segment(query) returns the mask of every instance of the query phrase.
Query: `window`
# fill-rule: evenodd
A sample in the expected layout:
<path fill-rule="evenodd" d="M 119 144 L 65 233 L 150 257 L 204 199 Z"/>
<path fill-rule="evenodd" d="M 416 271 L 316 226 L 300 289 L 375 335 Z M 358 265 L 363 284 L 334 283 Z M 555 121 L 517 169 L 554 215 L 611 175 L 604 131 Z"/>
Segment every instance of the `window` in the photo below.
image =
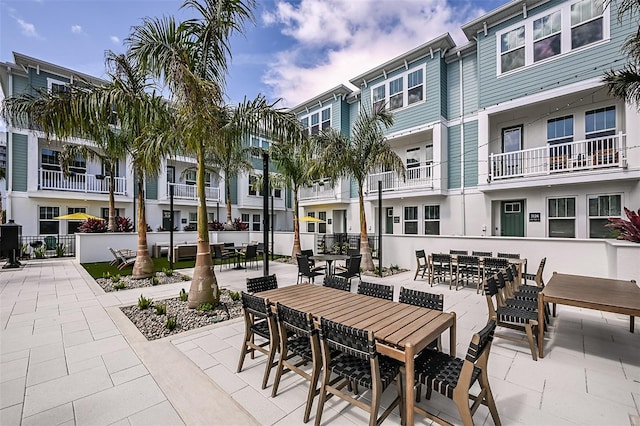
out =
<path fill-rule="evenodd" d="M 321 129 L 324 130 L 330 128 L 331 124 L 331 110 L 328 108 L 321 111 Z"/>
<path fill-rule="evenodd" d="M 562 169 L 568 167 L 568 161 L 571 154 L 571 145 L 562 145 L 573 141 L 573 116 L 567 116 L 548 120 L 547 125 L 547 142 L 549 145 L 549 167 L 551 170 Z"/>
<path fill-rule="evenodd" d="M 86 173 L 86 161 L 83 157 L 79 156 L 76 156 L 69 166 L 69 170 L 74 173 L 77 173 L 82 174 Z"/>
<path fill-rule="evenodd" d="M 191 227 L 198 229 L 197 228 L 197 212 L 189 212 L 188 215 L 188 226 Z"/>
<path fill-rule="evenodd" d="M 325 222 L 319 222 L 318 225 L 318 233 L 326 234 L 326 223 L 327 213 L 323 211 L 322 211 L 318 213 L 318 218 L 324 221 Z"/>
<path fill-rule="evenodd" d="M 309 118 L 307 117 L 305 117 L 300 120 L 302 126 L 305 130 L 308 135 L 309 132 Z"/>
<path fill-rule="evenodd" d="M 274 188 L 273 190 L 273 194 L 274 198 L 278 198 L 278 199 L 282 198 L 282 189 L 280 188 Z"/>
<path fill-rule="evenodd" d="M 581 0 L 576 3 L 571 5 L 571 45 L 572 49 L 578 48 L 595 42 L 603 39 L 603 0 Z"/>
<path fill-rule="evenodd" d="M 315 113 L 311 115 L 311 135 L 315 135 L 319 133 L 319 113 Z"/>
<path fill-rule="evenodd" d="M 252 230 L 255 231 L 260 231 L 261 229 L 261 215 L 259 214 L 253 214 L 252 217 Z"/>
<path fill-rule="evenodd" d="M 41 165 L 43 170 L 49 170 L 60 171 L 61 169 L 59 160 L 60 156 L 60 152 L 55 150 L 47 149 L 42 149 L 41 154 Z"/>
<path fill-rule="evenodd" d="M 325 130 L 331 127 L 331 107 L 327 107 L 318 112 L 314 112 L 307 115 L 301 117 L 300 120 L 303 128 L 307 130 L 308 134 L 313 134 L 311 135 L 319 134 L 320 130 Z M 266 149 L 269 147 L 269 143 L 267 141 L 263 141 L 263 148 Z"/>
<path fill-rule="evenodd" d="M 247 229 L 249 229 L 249 221 L 250 215 L 248 214 L 243 213 L 242 215 L 241 213 L 241 222 L 245 224 Z"/>
<path fill-rule="evenodd" d="M 424 100 L 425 96 L 424 68 L 418 68 L 403 73 L 394 77 L 390 80 L 373 87 L 371 90 L 372 102 L 374 110 L 382 109 L 385 105 L 390 110 L 396 110 Z"/>
<path fill-rule="evenodd" d="M 418 206 L 411 206 L 409 207 L 404 207 L 404 234 L 413 234 L 418 235 Z"/>
<path fill-rule="evenodd" d="M 167 166 L 167 182 L 171 183 L 175 183 L 175 167 L 173 166 Z"/>
<path fill-rule="evenodd" d="M 39 207 L 39 235 L 55 234 L 59 234 L 59 221 L 53 218 L 59 216 L 59 207 Z"/>
<path fill-rule="evenodd" d="M 622 209 L 621 206 L 621 195 L 597 195 L 588 197 L 589 233 L 589 238 L 612 238 L 614 237 L 611 230 L 605 226 L 608 222 L 608 218 L 613 217 L 621 218 Z"/>
<path fill-rule="evenodd" d="M 403 79 L 401 76 L 400 78 L 393 80 L 389 83 L 389 109 L 392 110 L 404 107 L 403 106 Z"/>
<path fill-rule="evenodd" d="M 440 228 L 439 226 L 440 222 L 439 205 L 428 205 L 424 207 L 424 231 L 425 235 L 440 235 Z"/>
<path fill-rule="evenodd" d="M 48 89 L 49 93 L 55 94 L 60 93 L 66 92 L 70 92 L 70 89 L 68 85 L 69 83 L 62 81 L 49 78 L 47 78 Z"/>
<path fill-rule="evenodd" d="M 249 177 L 249 183 L 248 194 L 251 195 L 255 196 L 257 195 L 257 191 L 255 187 L 257 179 L 256 176 L 252 175 L 250 176 Z"/>
<path fill-rule="evenodd" d="M 545 59 L 558 54 L 561 52 L 561 11 L 556 12 L 533 21 L 534 53 L 534 62 Z"/>
<path fill-rule="evenodd" d="M 104 176 L 110 176 L 110 166 L 111 162 L 107 160 L 102 160 L 102 165 L 101 169 L 103 177 Z M 119 161 L 115 161 L 113 165 L 114 165 L 114 177 L 116 177 L 120 176 L 119 169 Z"/>
<path fill-rule="evenodd" d="M 197 180 L 196 171 L 194 170 L 187 170 L 184 175 L 185 179 L 185 183 L 188 185 L 196 185 Z"/>
<path fill-rule="evenodd" d="M 406 155 L 406 159 L 407 179 L 416 179 L 420 178 L 420 168 L 419 170 L 420 162 L 420 147 L 415 148 L 407 149 Z"/>
<path fill-rule="evenodd" d="M 507 128 L 503 129 L 503 153 L 515 152 L 522 150 L 522 125 L 517 127 Z"/>
<path fill-rule="evenodd" d="M 502 72 L 507 72 L 521 67 L 525 65 L 525 28 L 522 26 L 501 35 L 501 68 Z"/>
<path fill-rule="evenodd" d="M 586 112 L 585 117 L 585 130 L 586 138 L 590 139 L 614 135 L 616 131 L 616 118 L 615 107 L 611 106 Z"/>
<path fill-rule="evenodd" d="M 609 38 L 609 9 L 604 7 L 606 0 L 572 0 L 573 4 L 569 2 L 565 2 L 542 13 L 531 16 L 513 26 L 501 30 L 496 33 L 497 74 L 506 73 L 580 49 Z"/>
<path fill-rule="evenodd" d="M 313 222 L 307 222 L 307 232 L 315 232 L 315 223 Z M 315 217 L 315 212 L 310 212 L 309 211 L 308 216 L 313 217 Z"/>
<path fill-rule="evenodd" d="M 412 104 L 419 101 L 423 100 L 424 87 L 423 74 L 423 69 L 419 69 L 415 71 L 408 74 L 408 104 Z"/>
<path fill-rule="evenodd" d="M 575 224 L 576 220 L 575 209 L 575 198 L 556 198 L 548 200 L 548 236 L 552 238 L 575 238 Z"/>
<path fill-rule="evenodd" d="M 106 208 L 101 208 L 101 215 L 100 217 L 104 219 L 106 221 L 108 221 L 109 217 L 109 209 L 108 207 Z M 115 217 L 120 217 L 120 210 L 119 208 L 115 208 Z"/>
<path fill-rule="evenodd" d="M 79 221 L 67 220 L 67 233 L 68 235 L 75 234 L 80 226 L 81 226 L 83 222 Z M 82 207 L 68 207 L 67 210 L 67 214 L 82 213 L 86 213 L 86 208 Z"/>

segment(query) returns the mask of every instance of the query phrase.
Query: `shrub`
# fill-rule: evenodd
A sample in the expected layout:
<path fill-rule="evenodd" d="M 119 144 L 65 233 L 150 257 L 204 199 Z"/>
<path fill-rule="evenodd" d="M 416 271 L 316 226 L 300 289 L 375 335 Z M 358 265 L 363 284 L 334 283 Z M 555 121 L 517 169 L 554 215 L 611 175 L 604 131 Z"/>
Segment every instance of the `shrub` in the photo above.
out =
<path fill-rule="evenodd" d="M 46 245 L 40 245 L 33 250 L 35 258 L 44 258 L 47 250 Z"/>
<path fill-rule="evenodd" d="M 196 226 L 192 225 L 188 225 L 183 227 L 183 231 L 194 231 L 196 230 Z"/>
<path fill-rule="evenodd" d="M 196 309 L 203 312 L 210 311 L 214 310 L 214 306 L 212 304 L 208 303 L 201 303 Z"/>
<path fill-rule="evenodd" d="M 175 317 L 169 317 L 166 322 L 165 325 L 166 328 L 170 330 L 172 330 L 176 328 L 177 324 L 177 318 Z"/>
<path fill-rule="evenodd" d="M 167 309 L 165 304 L 158 304 L 160 305 L 155 305 L 155 309 L 156 315 L 162 315 L 166 314 Z"/>
<path fill-rule="evenodd" d="M 173 270 L 168 268 L 162 268 L 162 272 L 168 277 L 173 275 Z"/>
<path fill-rule="evenodd" d="M 79 227 L 77 232 L 84 233 L 106 233 L 108 230 L 108 226 L 107 221 L 103 220 L 95 219 L 88 219 Z"/>
<path fill-rule="evenodd" d="M 184 288 L 180 290 L 179 297 L 181 301 L 186 302 L 188 299 L 188 292 L 185 291 Z"/>
<path fill-rule="evenodd" d="M 104 271 L 102 275 L 102 278 L 107 279 L 109 279 L 111 277 L 111 273 L 108 271 Z"/>
<path fill-rule="evenodd" d="M 57 257 L 63 257 L 66 252 L 67 248 L 66 244 L 58 243 L 55 249 L 56 258 Z"/>
<path fill-rule="evenodd" d="M 119 281 L 113 285 L 113 288 L 116 290 L 118 290 L 126 288 L 126 283 L 123 281 Z"/>
<path fill-rule="evenodd" d="M 151 278 L 151 282 L 152 286 L 155 286 L 159 284 L 160 282 L 159 278 L 155 276 Z"/>
<path fill-rule="evenodd" d="M 149 308 L 152 304 L 152 299 L 150 298 L 146 298 L 142 295 L 141 294 L 138 300 L 138 307 L 143 310 Z"/>
<path fill-rule="evenodd" d="M 239 292 L 229 291 L 228 294 L 232 301 L 237 301 L 241 299 L 241 295 Z"/>
<path fill-rule="evenodd" d="M 605 225 L 605 226 L 618 232 L 617 239 L 627 240 L 633 242 L 640 243 L 640 208 L 637 213 L 624 207 L 624 210 L 629 220 L 627 220 L 620 218 L 609 218 L 609 223 Z"/>
<path fill-rule="evenodd" d="M 110 278 L 113 283 L 115 283 L 121 280 L 121 276 L 122 275 L 118 274 L 114 276 L 111 276 Z"/>
<path fill-rule="evenodd" d="M 191 277 L 190 277 L 186 275 L 182 275 L 181 277 L 182 281 L 187 281 L 191 280 Z"/>
<path fill-rule="evenodd" d="M 116 217 L 116 232 L 133 232 L 133 227 L 131 219 L 127 217 L 118 217 L 120 216 Z"/>
<path fill-rule="evenodd" d="M 248 224 L 244 223 L 240 218 L 235 218 L 233 221 L 233 226 L 234 230 L 239 231 L 244 231 L 248 230 Z"/>
<path fill-rule="evenodd" d="M 223 223 L 219 222 L 218 220 L 214 220 L 214 221 L 208 223 L 208 229 L 211 231 L 220 231 L 224 230 L 224 228 Z"/>

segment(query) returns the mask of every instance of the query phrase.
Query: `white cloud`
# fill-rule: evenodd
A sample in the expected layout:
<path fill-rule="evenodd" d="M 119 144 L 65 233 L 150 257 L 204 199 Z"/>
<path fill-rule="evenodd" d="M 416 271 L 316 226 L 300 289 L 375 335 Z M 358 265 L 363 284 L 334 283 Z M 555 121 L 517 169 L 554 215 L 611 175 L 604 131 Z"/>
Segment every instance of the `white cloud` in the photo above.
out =
<path fill-rule="evenodd" d="M 17 23 L 18 23 L 21 28 L 23 36 L 24 35 L 30 37 L 39 38 L 39 35 L 36 30 L 35 25 L 34 25 L 23 20 L 19 18 L 15 18 Z"/>
<path fill-rule="evenodd" d="M 81 34 L 83 31 L 81 26 L 79 25 L 73 25 L 71 28 L 72 33 L 77 34 Z"/>
<path fill-rule="evenodd" d="M 294 40 L 293 46 L 287 50 L 280 51 L 270 63 L 263 80 L 272 90 L 274 96 L 284 98 L 285 105 L 293 106 L 340 84 L 348 84 L 348 80 L 443 34 L 449 32 L 458 45 L 466 44 L 466 39 L 460 29 L 461 25 L 485 11 L 471 6 L 458 3 L 454 10 L 445 0 L 397 0 L 392 2 L 376 0 L 302 0 L 301 2 L 279 1 L 274 10 L 262 14 L 262 24 L 281 26 L 280 31 Z"/>
<path fill-rule="evenodd" d="M 110 36 L 110 39 L 112 43 L 116 44 L 120 44 L 120 40 L 119 37 L 115 36 L 111 35 L 113 36 Z"/>

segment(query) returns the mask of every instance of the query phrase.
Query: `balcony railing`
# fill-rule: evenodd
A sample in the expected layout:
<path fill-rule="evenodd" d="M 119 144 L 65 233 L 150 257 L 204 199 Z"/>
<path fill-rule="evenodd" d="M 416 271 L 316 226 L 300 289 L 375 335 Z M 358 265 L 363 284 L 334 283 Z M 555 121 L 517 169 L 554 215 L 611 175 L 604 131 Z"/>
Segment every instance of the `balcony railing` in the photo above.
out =
<path fill-rule="evenodd" d="M 328 182 L 321 185 L 319 184 L 315 184 L 310 187 L 301 188 L 299 192 L 299 201 L 318 200 L 331 200 L 335 199 L 338 195 L 337 188 L 333 188 Z"/>
<path fill-rule="evenodd" d="M 573 142 L 550 145 L 539 148 L 535 148 L 499 154 L 491 154 L 489 174 L 491 180 L 497 180 L 551 174 L 561 174 L 576 171 L 618 167 L 623 167 L 626 154 L 626 134 L 619 133 L 615 135 Z"/>
<path fill-rule="evenodd" d="M 69 176 L 65 176 L 62 171 L 49 170 L 39 169 L 39 179 L 40 189 L 93 193 L 109 193 L 109 186 L 111 177 L 107 176 L 82 173 L 73 173 Z M 115 177 L 115 189 L 114 193 L 118 195 L 126 195 L 126 177 Z"/>
<path fill-rule="evenodd" d="M 382 181 L 382 191 L 388 191 L 410 189 L 428 189 L 433 188 L 433 174 L 434 164 L 415 167 L 409 167 L 406 171 L 406 180 L 404 180 L 394 171 L 370 174 L 367 179 L 366 192 L 377 191 L 378 185 L 378 181 Z"/>
<path fill-rule="evenodd" d="M 170 189 L 169 189 L 172 185 L 174 189 L 174 198 L 177 199 L 193 200 L 197 200 L 197 189 L 196 185 L 183 184 L 173 183 L 168 183 L 167 190 L 167 194 L 169 194 Z M 208 201 L 221 201 L 220 196 L 220 187 L 205 187 L 205 196 Z"/>

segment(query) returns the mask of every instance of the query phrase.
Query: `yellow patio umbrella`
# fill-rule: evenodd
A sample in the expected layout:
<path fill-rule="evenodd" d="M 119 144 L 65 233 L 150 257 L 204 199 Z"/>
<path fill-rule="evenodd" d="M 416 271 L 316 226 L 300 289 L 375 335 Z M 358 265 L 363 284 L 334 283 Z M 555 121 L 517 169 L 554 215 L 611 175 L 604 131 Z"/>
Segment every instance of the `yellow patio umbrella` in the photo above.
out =
<path fill-rule="evenodd" d="M 98 217 L 85 213 L 81 212 L 78 212 L 70 214 L 55 217 L 52 219 L 67 220 L 86 220 L 90 219 L 103 220 L 105 219 Z"/>
<path fill-rule="evenodd" d="M 299 220 L 305 222 L 318 222 L 322 223 L 326 221 L 321 219 L 320 219 L 310 216 L 302 216 L 304 217 L 300 217 Z"/>

